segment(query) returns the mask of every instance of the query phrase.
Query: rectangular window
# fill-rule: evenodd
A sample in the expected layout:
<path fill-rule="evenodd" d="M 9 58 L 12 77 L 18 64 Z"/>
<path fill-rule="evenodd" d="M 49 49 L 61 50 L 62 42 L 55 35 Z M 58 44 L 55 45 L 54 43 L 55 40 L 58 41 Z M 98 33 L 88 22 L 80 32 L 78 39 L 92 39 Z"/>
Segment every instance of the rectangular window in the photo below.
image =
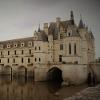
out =
<path fill-rule="evenodd" d="M 71 54 L 71 44 L 69 42 L 69 54 Z"/>
<path fill-rule="evenodd" d="M 22 64 L 24 62 L 22 57 L 21 61 L 22 59 Z"/>
<path fill-rule="evenodd" d="M 74 53 L 76 56 L 76 44 L 74 44 Z"/>
<path fill-rule="evenodd" d="M 8 51 L 8 55 L 10 55 L 10 51 Z"/>
<path fill-rule="evenodd" d="M 39 51 L 41 49 L 39 45 Z"/>
<path fill-rule="evenodd" d="M 24 54 L 24 50 L 22 50 L 22 54 Z"/>
<path fill-rule="evenodd" d="M 35 59 L 35 63 L 37 61 L 36 57 Z"/>
<path fill-rule="evenodd" d="M 60 39 L 63 39 L 63 34 L 60 34 Z"/>
<path fill-rule="evenodd" d="M 9 63 L 9 57 L 7 62 Z"/>
<path fill-rule="evenodd" d="M 15 59 L 13 59 L 13 63 L 15 63 Z"/>
<path fill-rule="evenodd" d="M 35 47 L 35 51 L 37 49 L 36 45 Z"/>
<path fill-rule="evenodd" d="M 62 55 L 59 55 L 59 62 L 62 62 Z"/>
<path fill-rule="evenodd" d="M 16 54 L 16 49 L 14 52 L 15 56 Z"/>
<path fill-rule="evenodd" d="M 41 58 L 39 58 L 39 62 L 41 62 Z"/>
<path fill-rule="evenodd" d="M 1 54 L 2 56 L 2 52 L 1 50 Z"/>
<path fill-rule="evenodd" d="M 60 44 L 60 50 L 63 50 L 63 44 Z"/>
<path fill-rule="evenodd" d="M 31 54 L 31 48 L 29 51 L 29 54 Z"/>
<path fill-rule="evenodd" d="M 30 58 L 28 58 L 28 63 L 30 63 Z"/>
<path fill-rule="evenodd" d="M 1 60 L 0 58 L 0 62 L 1 64 Z"/>

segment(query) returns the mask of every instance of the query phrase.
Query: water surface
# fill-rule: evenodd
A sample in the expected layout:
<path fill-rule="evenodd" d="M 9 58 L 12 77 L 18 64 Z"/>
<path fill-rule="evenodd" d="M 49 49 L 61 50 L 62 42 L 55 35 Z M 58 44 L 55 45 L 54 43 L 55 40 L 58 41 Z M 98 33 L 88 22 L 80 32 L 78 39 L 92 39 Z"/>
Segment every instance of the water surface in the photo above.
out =
<path fill-rule="evenodd" d="M 67 87 L 63 86 L 62 87 L 60 83 L 40 82 L 34 82 L 33 79 L 28 79 L 27 81 L 23 78 L 10 80 L 12 79 L 9 77 L 0 77 L 0 100 L 62 100 L 67 97 L 74 95 L 75 93 L 80 91 L 87 87 L 87 85 L 85 84 L 77 86 L 73 86 Z"/>

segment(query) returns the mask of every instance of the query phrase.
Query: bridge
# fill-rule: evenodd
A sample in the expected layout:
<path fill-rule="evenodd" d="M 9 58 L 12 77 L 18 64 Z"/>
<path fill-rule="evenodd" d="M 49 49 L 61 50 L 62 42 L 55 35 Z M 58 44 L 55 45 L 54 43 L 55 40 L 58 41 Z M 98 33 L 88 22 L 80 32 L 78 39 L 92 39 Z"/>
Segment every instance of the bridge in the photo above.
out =
<path fill-rule="evenodd" d="M 44 81 L 48 80 L 57 81 L 62 81 L 62 80 L 70 82 L 70 84 L 80 84 L 84 82 L 86 82 L 87 78 L 89 72 L 91 72 L 91 73 L 96 75 L 98 81 L 100 81 L 100 63 L 91 63 L 87 65 L 77 64 L 64 64 L 58 63 L 60 64 L 47 64 L 49 65 L 42 64 L 38 64 L 34 66 L 33 67 L 30 71 L 27 67 L 23 66 L 19 66 L 18 68 L 18 65 L 16 69 L 11 66 L 7 65 L 3 67 L 2 71 L 0 73 L 2 75 L 10 75 L 12 80 L 14 76 L 15 77 L 25 77 L 26 80 L 29 76 L 34 77 L 34 80 L 37 81 Z"/>

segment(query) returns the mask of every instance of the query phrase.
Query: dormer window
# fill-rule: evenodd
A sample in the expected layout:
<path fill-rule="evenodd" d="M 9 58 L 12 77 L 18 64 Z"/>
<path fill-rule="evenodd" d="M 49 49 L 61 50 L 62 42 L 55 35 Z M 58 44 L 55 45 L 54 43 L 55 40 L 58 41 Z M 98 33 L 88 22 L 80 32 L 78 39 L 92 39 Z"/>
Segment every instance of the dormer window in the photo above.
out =
<path fill-rule="evenodd" d="M 7 44 L 7 48 L 10 48 L 10 44 Z"/>
<path fill-rule="evenodd" d="M 0 45 L 0 49 L 3 49 L 3 45 L 1 43 Z"/>
<path fill-rule="evenodd" d="M 17 43 L 16 44 L 15 42 L 14 47 L 17 47 Z"/>
<path fill-rule="evenodd" d="M 28 44 L 29 47 L 33 46 L 32 45 L 32 41 L 29 41 Z"/>
<path fill-rule="evenodd" d="M 24 47 L 25 44 L 23 43 L 21 43 L 21 47 Z"/>

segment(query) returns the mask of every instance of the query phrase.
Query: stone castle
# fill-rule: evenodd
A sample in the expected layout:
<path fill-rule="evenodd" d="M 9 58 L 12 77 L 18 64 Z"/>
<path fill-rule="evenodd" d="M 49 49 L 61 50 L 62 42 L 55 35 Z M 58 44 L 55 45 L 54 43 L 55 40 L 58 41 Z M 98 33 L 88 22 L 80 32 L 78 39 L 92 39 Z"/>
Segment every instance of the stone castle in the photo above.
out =
<path fill-rule="evenodd" d="M 70 19 L 68 20 L 62 21 L 59 17 L 58 19 L 57 17 L 55 22 L 48 23 L 44 23 L 43 30 L 41 30 L 39 26 L 38 31 L 35 31 L 33 37 L 24 38 L 11 40 L 3 41 L 0 42 L 0 72 L 2 73 L 9 74 L 10 72 L 10 68 L 13 72 L 13 75 L 16 75 L 17 73 L 22 74 L 24 69 L 27 69 L 27 75 L 30 76 L 33 74 L 34 74 L 35 78 L 35 80 L 42 80 L 46 79 L 46 75 L 49 70 L 54 68 L 56 67 L 62 70 L 62 74 L 64 79 L 69 79 L 76 80 L 78 75 L 79 78 L 80 76 L 81 81 L 86 79 L 87 71 L 87 65 L 95 60 L 95 46 L 94 42 L 95 40 L 92 32 L 87 29 L 89 28 L 85 26 L 82 19 L 80 19 L 79 25 L 76 25 L 74 19 L 73 11 L 71 11 L 70 14 Z"/>

